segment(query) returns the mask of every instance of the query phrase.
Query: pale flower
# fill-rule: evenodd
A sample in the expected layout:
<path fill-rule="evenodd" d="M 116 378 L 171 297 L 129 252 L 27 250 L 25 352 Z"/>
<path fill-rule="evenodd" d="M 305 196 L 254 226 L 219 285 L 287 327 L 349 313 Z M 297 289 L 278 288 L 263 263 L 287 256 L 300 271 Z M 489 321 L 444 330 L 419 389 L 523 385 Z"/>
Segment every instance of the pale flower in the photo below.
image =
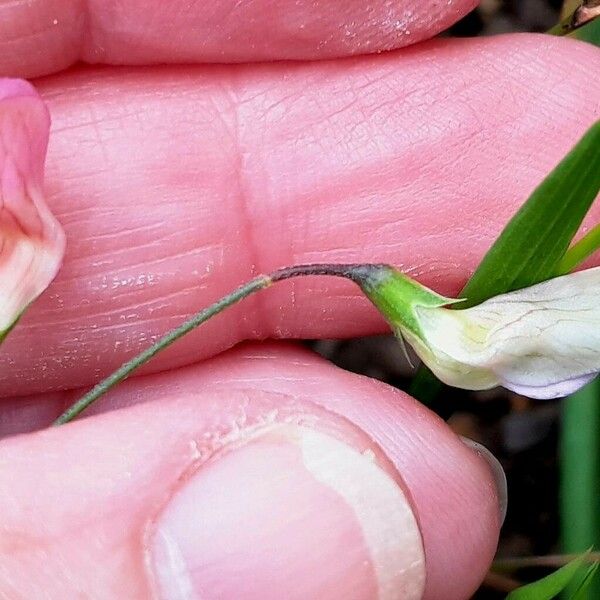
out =
<path fill-rule="evenodd" d="M 43 292 L 55 276 L 61 264 L 65 246 L 64 232 L 45 204 L 42 192 L 43 171 L 49 130 L 49 117 L 45 106 L 33 88 L 22 80 L 0 79 L 0 341 L 4 338 L 29 304 Z"/>
<path fill-rule="evenodd" d="M 552 398 L 568 395 L 589 382 L 600 370 L 600 268 L 593 268 L 552 279 L 537 285 L 494 297 L 474 307 L 463 310 L 444 308 L 457 300 L 442 297 L 398 273 L 377 289 L 366 292 L 387 317 L 397 334 L 409 342 L 417 354 L 440 380 L 452 386 L 474 390 L 488 389 L 500 385 L 531 398 Z M 404 286 L 404 305 L 399 309 L 390 310 L 392 290 Z"/>

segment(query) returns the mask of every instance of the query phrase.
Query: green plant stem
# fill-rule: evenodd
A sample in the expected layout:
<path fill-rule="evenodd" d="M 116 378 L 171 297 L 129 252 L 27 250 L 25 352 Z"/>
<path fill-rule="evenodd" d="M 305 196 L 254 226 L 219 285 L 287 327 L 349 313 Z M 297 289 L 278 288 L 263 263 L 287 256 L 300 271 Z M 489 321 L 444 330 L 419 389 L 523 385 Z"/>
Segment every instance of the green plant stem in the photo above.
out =
<path fill-rule="evenodd" d="M 244 298 L 261 289 L 268 287 L 271 282 L 268 277 L 260 276 L 235 290 L 207 308 L 201 311 L 175 329 L 171 331 L 154 344 L 132 359 L 124 364 L 110 375 L 99 383 L 57 418 L 52 425 L 61 425 L 67 423 L 75 418 L 101 396 L 114 386 L 125 379 L 135 370 L 147 362 L 162 350 L 215 315 Z"/>
<path fill-rule="evenodd" d="M 559 568 L 567 564 L 580 556 L 581 552 L 571 554 L 559 554 L 532 556 L 514 557 L 495 559 L 491 567 L 495 571 L 510 572 L 527 568 L 537 568 L 542 567 L 555 568 Z M 600 552 L 591 552 L 585 555 L 585 562 L 591 564 L 600 562 Z"/>
<path fill-rule="evenodd" d="M 562 407 L 561 433 L 559 446 L 560 468 L 560 510 L 562 549 L 565 553 L 575 553 L 584 551 L 589 548 L 600 550 L 600 380 L 596 379 L 585 387 L 565 400 Z M 589 589 L 589 598 L 600 598 L 600 582 L 595 580 Z"/>
<path fill-rule="evenodd" d="M 258 291 L 266 288 L 276 282 L 300 276 L 321 275 L 347 278 L 362 286 L 367 285 L 371 277 L 390 267 L 386 265 L 378 264 L 313 264 L 309 265 L 300 265 L 279 269 L 268 275 L 261 275 L 244 284 L 201 311 L 161 338 L 151 346 L 127 362 L 99 383 L 58 417 L 54 422 L 55 426 L 67 423 L 77 417 L 94 402 L 113 387 L 125 379 L 133 372 L 171 344 L 222 311 Z"/>
<path fill-rule="evenodd" d="M 422 363 L 418 368 L 407 390 L 410 395 L 426 406 L 431 407 L 445 386 L 432 372 L 432 371 Z"/>
<path fill-rule="evenodd" d="M 581 239 L 570 248 L 565 254 L 559 263 L 558 268 L 558 274 L 562 275 L 568 273 L 590 256 L 600 248 L 600 224 L 594 227 Z"/>

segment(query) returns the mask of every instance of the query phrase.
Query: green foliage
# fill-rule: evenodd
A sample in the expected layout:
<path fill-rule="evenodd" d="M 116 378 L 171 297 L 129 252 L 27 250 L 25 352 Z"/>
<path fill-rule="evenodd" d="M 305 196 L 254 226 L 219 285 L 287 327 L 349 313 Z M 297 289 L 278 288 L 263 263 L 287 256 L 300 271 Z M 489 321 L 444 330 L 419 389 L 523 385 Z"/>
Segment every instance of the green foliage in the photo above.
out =
<path fill-rule="evenodd" d="M 600 18 L 596 18 L 591 21 L 569 33 L 567 37 L 573 38 L 593 44 L 600 47 Z"/>
<path fill-rule="evenodd" d="M 598 565 L 597 563 L 586 567 L 585 565 L 589 552 L 576 558 L 556 571 L 545 577 L 535 582 L 525 585 L 510 593 L 505 600 L 550 600 L 554 598 L 563 591 L 579 577 L 579 583 L 574 592 L 569 598 L 572 600 L 581 600 L 584 596 L 580 595 L 586 592 L 588 587 L 592 581 Z"/>
<path fill-rule="evenodd" d="M 536 189 L 507 225 L 485 256 L 477 269 L 459 296 L 467 299 L 457 307 L 460 309 L 475 305 L 493 296 L 538 283 L 550 278 L 559 272 L 569 246 L 600 189 L 600 120 L 594 124 L 577 144 Z M 443 385 L 423 366 L 417 374 L 409 391 L 412 395 L 426 404 L 436 397 Z M 588 243 L 586 256 L 594 249 Z"/>
<path fill-rule="evenodd" d="M 592 582 L 597 580 L 594 579 L 597 571 L 600 564 L 596 563 L 591 566 L 585 572 L 583 577 L 569 600 L 586 600 L 589 596 L 588 592 L 591 592 Z"/>
<path fill-rule="evenodd" d="M 567 274 L 597 250 L 600 246 L 600 225 L 596 225 L 582 238 L 568 250 L 560 261 L 557 274 Z"/>
<path fill-rule="evenodd" d="M 562 402 L 559 440 L 559 463 L 560 475 L 559 498 L 562 551 L 566 553 L 578 553 L 590 547 L 600 548 L 600 513 L 598 509 L 600 494 L 600 379 L 598 378 Z M 596 579 L 588 591 L 582 591 L 579 597 L 586 600 L 600 597 L 600 580 Z"/>
<path fill-rule="evenodd" d="M 572 150 L 544 180 L 510 221 L 490 249 L 461 293 L 468 300 L 458 308 L 477 304 L 493 296 L 541 282 L 555 275 L 561 261 L 580 225 L 600 190 L 600 121 L 597 121 Z"/>
<path fill-rule="evenodd" d="M 597 17 L 582 25 L 575 27 L 574 18 L 575 11 L 581 6 L 581 0 L 570 0 L 565 3 L 562 13 L 563 17 L 560 23 L 551 28 L 547 33 L 551 35 L 568 37 L 590 43 L 600 47 L 600 18 Z"/>

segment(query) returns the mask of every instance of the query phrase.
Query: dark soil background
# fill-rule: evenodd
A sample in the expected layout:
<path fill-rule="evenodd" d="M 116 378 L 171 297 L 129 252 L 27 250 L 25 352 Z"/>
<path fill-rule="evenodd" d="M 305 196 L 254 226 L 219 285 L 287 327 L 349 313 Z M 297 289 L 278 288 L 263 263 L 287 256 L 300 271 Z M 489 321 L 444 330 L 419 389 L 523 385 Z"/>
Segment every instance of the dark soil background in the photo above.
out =
<path fill-rule="evenodd" d="M 498 557 L 515 557 L 559 553 L 558 482 L 557 449 L 560 401 L 533 402 L 502 390 L 477 393 L 448 389 L 431 408 L 447 421 L 456 432 L 474 439 L 489 448 L 501 462 L 507 475 L 509 494 L 509 507 L 498 550 Z M 455 25 L 448 34 L 452 36 L 469 36 L 492 35 L 510 32 L 543 32 L 558 22 L 562 0 L 483 0 L 478 8 Z M 389 335 L 341 341 L 321 341 L 310 344 L 314 349 L 344 369 L 376 378 L 407 390 L 414 371 L 407 362 L 397 342 Z M 504 598 L 510 586 L 510 579 L 490 577 L 475 596 L 476 600 L 495 600 Z M 518 575 L 521 580 L 533 580 L 548 572 L 529 569 Z"/>

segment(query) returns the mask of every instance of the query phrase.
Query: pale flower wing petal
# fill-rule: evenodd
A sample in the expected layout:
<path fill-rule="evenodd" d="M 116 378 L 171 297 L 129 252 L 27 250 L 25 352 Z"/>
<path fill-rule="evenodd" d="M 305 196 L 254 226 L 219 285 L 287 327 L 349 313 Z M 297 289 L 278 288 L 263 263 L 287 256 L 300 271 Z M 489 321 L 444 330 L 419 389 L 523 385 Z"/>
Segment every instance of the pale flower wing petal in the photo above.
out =
<path fill-rule="evenodd" d="M 549 399 L 565 397 L 575 392 L 590 382 L 595 378 L 596 374 L 592 374 L 544 386 L 537 387 L 531 386 L 523 386 L 509 382 L 503 382 L 504 387 L 518 394 L 534 399 Z"/>
<path fill-rule="evenodd" d="M 530 397 L 541 398 L 551 398 L 567 395 L 589 382 L 600 369 L 600 268 L 594 268 L 553 279 L 538 285 L 495 298 L 472 309 L 472 317 L 476 319 L 481 317 L 484 313 L 502 315 L 490 331 L 486 345 L 488 366 L 497 374 L 502 385 Z"/>
<path fill-rule="evenodd" d="M 29 304 L 43 292 L 55 276 L 61 264 L 65 247 L 65 240 L 62 228 L 46 206 L 42 193 L 43 170 L 49 131 L 49 118 L 45 106 L 33 88 L 22 80 L 0 79 L 0 340 L 5 336 Z"/>
<path fill-rule="evenodd" d="M 438 377 L 448 384 L 469 389 L 482 389 L 499 385 L 533 398 L 552 398 L 570 394 L 589 382 L 600 370 L 600 267 L 559 277 L 531 287 L 498 296 L 469 309 L 459 311 L 444 309 L 420 309 L 419 314 L 425 342 L 419 352 L 419 340 L 415 341 L 417 351 Z"/>

